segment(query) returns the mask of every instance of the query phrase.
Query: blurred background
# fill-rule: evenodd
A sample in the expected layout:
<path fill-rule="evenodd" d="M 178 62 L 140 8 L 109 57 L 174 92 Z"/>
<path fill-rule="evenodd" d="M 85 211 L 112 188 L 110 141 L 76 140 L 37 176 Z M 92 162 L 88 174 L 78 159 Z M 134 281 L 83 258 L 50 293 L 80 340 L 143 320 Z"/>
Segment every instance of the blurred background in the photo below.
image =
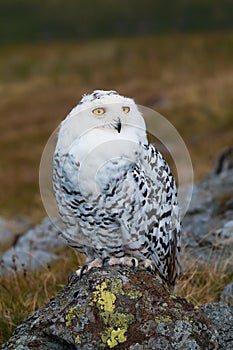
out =
<path fill-rule="evenodd" d="M 38 180 L 40 157 L 46 142 L 50 135 L 84 93 L 88 93 L 95 89 L 115 89 L 121 94 L 135 98 L 136 102 L 156 110 L 167 118 L 177 129 L 186 143 L 192 158 L 196 182 L 204 178 L 213 166 L 216 155 L 233 142 L 233 2 L 229 0 L 191 0 L 187 1 L 177 0 L 173 2 L 158 0 L 104 0 L 94 1 L 66 0 L 48 0 L 42 4 L 40 0 L 1 0 L 0 5 L 0 182 L 0 216 L 11 217 L 19 214 L 29 216 L 37 223 L 45 214 L 40 198 Z"/>

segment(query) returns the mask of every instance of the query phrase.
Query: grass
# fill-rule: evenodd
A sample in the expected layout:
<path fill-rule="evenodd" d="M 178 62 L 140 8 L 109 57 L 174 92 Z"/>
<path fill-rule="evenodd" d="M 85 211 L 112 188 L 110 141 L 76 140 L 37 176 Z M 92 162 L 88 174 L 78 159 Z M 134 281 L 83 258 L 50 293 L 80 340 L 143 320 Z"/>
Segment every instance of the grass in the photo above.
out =
<path fill-rule="evenodd" d="M 178 130 L 187 144 L 194 166 L 195 180 L 198 181 L 207 175 L 213 165 L 217 153 L 233 143 L 233 34 L 214 34 L 210 35 L 181 35 L 154 37 L 124 38 L 87 42 L 74 42 L 0 47 L 0 131 L 0 182 L 3 189 L 0 193 L 1 216 L 11 217 L 19 213 L 30 216 L 36 223 L 45 215 L 40 198 L 38 183 L 38 170 L 41 154 L 48 137 L 83 94 L 97 88 L 114 89 L 125 95 L 134 97 L 137 103 L 153 108 L 165 116 Z M 68 274 L 77 266 L 76 257 L 72 250 L 68 248 L 60 252 L 61 260 L 39 272 L 21 274 L 17 272 L 11 277 L 0 277 L 0 312 L 2 316 L 0 328 L 0 343 L 7 340 L 16 326 L 35 309 L 49 300 L 66 283 Z M 181 277 L 179 284 L 179 294 L 198 304 L 218 300 L 220 294 L 231 277 L 224 268 L 213 266 L 203 266 L 199 268 L 194 263 Z"/>
<path fill-rule="evenodd" d="M 191 261 L 190 257 L 186 255 L 182 258 L 187 260 L 189 264 L 187 269 L 181 273 L 181 276 L 178 282 L 178 295 L 185 298 L 190 301 L 194 304 L 197 305 L 219 301 L 220 296 L 225 286 L 232 282 L 233 276 L 232 271 L 223 264 L 220 265 L 217 261 L 212 264 L 204 263 L 200 264 L 196 261 Z"/>
<path fill-rule="evenodd" d="M 58 293 L 66 283 L 69 275 L 78 265 L 82 263 L 82 258 L 75 253 L 72 249 L 66 248 L 60 251 L 61 260 L 58 262 L 39 271 L 32 272 L 15 270 L 13 275 L 2 277 L 0 279 L 0 312 L 1 316 L 0 325 L 0 344 L 6 341 L 11 335 L 16 326 L 19 324 L 34 311 L 42 305 L 47 302 Z"/>

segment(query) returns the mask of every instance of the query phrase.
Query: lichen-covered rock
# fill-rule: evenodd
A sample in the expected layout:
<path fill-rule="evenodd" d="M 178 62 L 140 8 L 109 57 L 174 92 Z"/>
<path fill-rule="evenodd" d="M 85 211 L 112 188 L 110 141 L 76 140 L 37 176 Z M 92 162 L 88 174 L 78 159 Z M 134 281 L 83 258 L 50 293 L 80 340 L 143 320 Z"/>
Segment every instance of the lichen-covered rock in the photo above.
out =
<path fill-rule="evenodd" d="M 143 268 L 132 269 L 125 267 L 115 266 L 102 269 L 94 269 L 86 274 L 81 280 L 74 279 L 60 292 L 58 296 L 37 311 L 20 325 L 8 342 L 3 346 L 3 350 L 14 349 L 18 350 L 25 349 L 58 349 L 126 349 L 135 350 L 158 349 L 168 350 L 199 349 L 218 349 L 217 334 L 211 323 L 202 311 L 182 298 L 170 294 L 160 279 Z"/>
<path fill-rule="evenodd" d="M 213 303 L 202 305 L 201 308 L 205 313 L 208 317 L 216 329 L 218 333 L 218 337 L 219 349 L 226 350 L 232 350 L 233 348 L 233 310 L 229 308 L 227 304 L 222 302 L 216 303 L 218 302 L 214 303 Z"/>

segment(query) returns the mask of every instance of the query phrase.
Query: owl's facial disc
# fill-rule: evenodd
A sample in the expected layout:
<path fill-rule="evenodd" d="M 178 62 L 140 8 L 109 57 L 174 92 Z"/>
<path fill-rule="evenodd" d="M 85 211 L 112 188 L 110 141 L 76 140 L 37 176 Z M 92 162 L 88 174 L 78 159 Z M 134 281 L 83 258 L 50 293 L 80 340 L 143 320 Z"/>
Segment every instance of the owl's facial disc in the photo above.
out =
<path fill-rule="evenodd" d="M 92 114 L 99 119 L 100 119 L 104 118 L 108 111 L 108 108 L 105 108 L 101 106 L 92 109 Z M 119 133 L 121 132 L 122 126 L 122 121 L 120 116 L 119 116 L 114 119 L 113 118 L 113 122 L 110 122 L 109 126 L 112 128 L 113 127 Z M 123 114 L 128 114 L 130 111 L 131 110 L 129 106 L 125 105 L 124 105 L 119 108 L 119 113 L 125 115 Z"/>

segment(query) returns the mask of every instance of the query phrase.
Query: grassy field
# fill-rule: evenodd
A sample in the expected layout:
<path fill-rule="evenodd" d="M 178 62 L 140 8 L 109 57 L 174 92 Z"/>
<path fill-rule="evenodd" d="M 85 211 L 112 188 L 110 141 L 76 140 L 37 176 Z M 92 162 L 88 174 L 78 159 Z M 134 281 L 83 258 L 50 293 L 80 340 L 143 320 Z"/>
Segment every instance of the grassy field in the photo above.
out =
<path fill-rule="evenodd" d="M 190 35 L 110 39 L 101 41 L 57 43 L 0 47 L 0 54 L 0 181 L 1 185 L 0 198 L 1 215 L 8 217 L 18 214 L 29 215 L 36 223 L 45 215 L 39 194 L 38 179 L 38 171 L 41 154 L 48 137 L 83 94 L 97 88 L 114 89 L 125 95 L 134 97 L 137 103 L 150 107 L 158 111 L 173 123 L 184 139 L 190 152 L 194 168 L 196 182 L 206 176 L 213 165 L 217 153 L 233 143 L 233 34 L 212 34 L 210 35 Z M 75 254 L 69 249 L 65 249 L 60 255 L 70 257 L 41 272 L 32 274 L 27 272 L 21 276 L 16 272 L 14 278 L 1 278 L 0 283 L 0 312 L 2 319 L 0 342 L 7 339 L 14 328 L 25 317 L 51 297 L 66 283 L 68 274 L 77 266 Z M 230 277 L 222 271 L 205 267 L 202 272 L 191 270 L 182 277 L 180 283 L 180 294 L 200 303 L 216 300 Z"/>

